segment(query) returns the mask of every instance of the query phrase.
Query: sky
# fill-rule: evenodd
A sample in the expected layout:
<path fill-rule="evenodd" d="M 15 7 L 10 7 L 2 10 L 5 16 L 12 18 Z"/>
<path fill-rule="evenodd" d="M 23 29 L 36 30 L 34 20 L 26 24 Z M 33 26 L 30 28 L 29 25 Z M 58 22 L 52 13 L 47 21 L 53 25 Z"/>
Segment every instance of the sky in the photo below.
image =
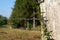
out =
<path fill-rule="evenodd" d="M 10 17 L 12 10 L 13 6 L 14 8 L 15 0 L 0 0 L 0 15 L 4 16 L 8 18 Z"/>

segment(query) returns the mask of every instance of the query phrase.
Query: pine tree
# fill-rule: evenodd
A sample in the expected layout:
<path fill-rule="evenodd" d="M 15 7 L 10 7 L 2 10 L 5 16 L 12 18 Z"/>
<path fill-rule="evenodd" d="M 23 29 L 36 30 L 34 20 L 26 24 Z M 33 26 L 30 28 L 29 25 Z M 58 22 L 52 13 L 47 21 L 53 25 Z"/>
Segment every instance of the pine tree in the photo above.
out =
<path fill-rule="evenodd" d="M 26 28 L 26 24 L 27 20 L 26 21 L 27 18 L 30 19 L 34 17 L 36 16 L 34 15 L 38 15 L 38 9 L 39 11 L 38 2 L 37 0 L 16 0 L 12 13 L 9 20 L 10 20 L 10 21 L 14 27 L 19 27 L 24 26 L 22 27 Z M 20 18 L 26 18 L 24 20 Z"/>

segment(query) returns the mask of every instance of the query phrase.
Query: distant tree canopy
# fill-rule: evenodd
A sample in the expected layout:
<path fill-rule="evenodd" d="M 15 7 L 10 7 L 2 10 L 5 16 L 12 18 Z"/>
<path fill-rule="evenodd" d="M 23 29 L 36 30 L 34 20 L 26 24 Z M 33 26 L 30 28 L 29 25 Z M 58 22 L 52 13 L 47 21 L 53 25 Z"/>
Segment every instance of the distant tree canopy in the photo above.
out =
<path fill-rule="evenodd" d="M 7 18 L 1 15 L 0 16 L 0 26 L 8 24 L 7 23 Z"/>
<path fill-rule="evenodd" d="M 10 21 L 14 27 L 16 27 L 23 26 L 24 28 L 24 24 L 26 20 L 25 19 L 29 18 L 27 19 L 29 19 L 33 17 L 34 16 L 36 16 L 38 18 L 37 14 L 38 16 L 39 14 L 39 5 L 37 0 L 16 0 L 15 5 L 13 9 L 12 13 L 9 20 L 10 20 Z M 26 18 L 23 20 L 20 18 L 22 18 Z"/>

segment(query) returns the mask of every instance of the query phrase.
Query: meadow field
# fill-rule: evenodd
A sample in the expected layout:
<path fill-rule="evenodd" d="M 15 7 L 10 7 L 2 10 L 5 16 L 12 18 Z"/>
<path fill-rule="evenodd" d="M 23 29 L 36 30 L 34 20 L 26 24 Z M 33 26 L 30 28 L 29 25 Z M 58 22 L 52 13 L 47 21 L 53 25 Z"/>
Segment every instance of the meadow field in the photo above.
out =
<path fill-rule="evenodd" d="M 13 29 L 9 29 L 5 28 L 0 28 L 0 40 L 40 40 L 41 36 L 40 38 L 40 31 L 32 31 L 30 30 L 31 31 L 27 30 Z"/>

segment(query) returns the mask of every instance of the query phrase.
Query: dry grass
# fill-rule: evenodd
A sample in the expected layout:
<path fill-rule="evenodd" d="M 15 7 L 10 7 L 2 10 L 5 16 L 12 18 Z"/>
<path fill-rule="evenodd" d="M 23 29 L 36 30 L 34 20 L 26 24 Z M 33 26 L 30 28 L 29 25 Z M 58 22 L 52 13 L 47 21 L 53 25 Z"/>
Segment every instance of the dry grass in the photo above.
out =
<path fill-rule="evenodd" d="M 40 40 L 40 31 L 30 31 L 26 30 L 14 29 L 7 29 L 1 28 L 0 31 L 0 40 Z"/>

